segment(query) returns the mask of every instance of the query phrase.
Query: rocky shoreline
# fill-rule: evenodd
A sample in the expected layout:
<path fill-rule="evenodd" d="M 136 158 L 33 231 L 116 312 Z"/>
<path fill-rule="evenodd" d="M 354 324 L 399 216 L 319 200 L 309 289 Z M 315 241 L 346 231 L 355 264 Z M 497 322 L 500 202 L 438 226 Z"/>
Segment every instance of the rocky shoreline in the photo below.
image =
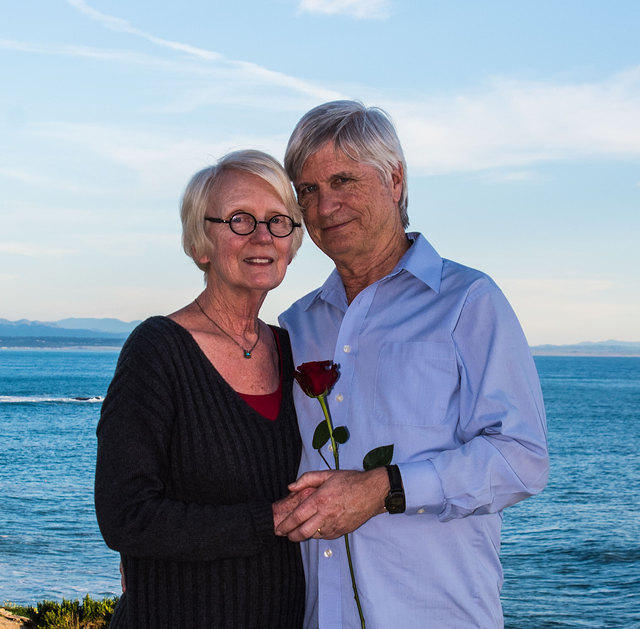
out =
<path fill-rule="evenodd" d="M 16 615 L 0 607 L 0 629 L 32 629 L 34 626 L 33 622 L 29 619 L 21 616 Z"/>

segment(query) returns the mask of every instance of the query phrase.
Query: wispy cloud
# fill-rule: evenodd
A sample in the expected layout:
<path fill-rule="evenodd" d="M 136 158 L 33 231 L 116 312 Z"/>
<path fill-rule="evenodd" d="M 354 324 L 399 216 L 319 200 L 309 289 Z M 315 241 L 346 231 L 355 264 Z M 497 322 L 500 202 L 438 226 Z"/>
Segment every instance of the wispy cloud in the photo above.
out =
<path fill-rule="evenodd" d="M 32 257 L 49 256 L 64 256 L 76 253 L 76 250 L 61 248 L 53 248 L 33 243 L 5 242 L 0 242 L 0 254 L 8 254 Z"/>
<path fill-rule="evenodd" d="M 573 300 L 578 299 L 590 299 L 594 295 L 601 294 L 616 287 L 616 281 L 610 278 L 601 278 L 568 276 L 566 277 L 543 277 L 521 278 L 506 278 L 501 282 L 509 291 L 533 295 L 537 299 L 543 294 L 547 296 L 562 296 L 569 297 Z"/>
<path fill-rule="evenodd" d="M 410 176 L 467 172 L 480 174 L 493 182 L 529 181 L 539 177 L 531 168 L 538 164 L 576 159 L 636 159 L 640 154 L 640 72 L 639 68 L 615 75 L 598 83 L 560 84 L 496 80 L 472 92 L 448 96 L 422 98 L 415 101 L 387 100 L 383 97 L 369 99 L 371 104 L 379 104 L 389 111 L 397 124 L 406 153 Z M 161 133 L 144 133 L 127 128 L 69 123 L 48 123 L 30 127 L 39 134 L 86 146 L 87 150 L 106 156 L 138 173 L 141 181 L 166 192 L 173 186 L 182 187 L 190 172 L 232 149 L 254 146 L 281 157 L 287 138 L 287 133 L 275 136 L 246 134 L 225 138 L 164 137 Z M 158 107 L 170 111 L 187 111 L 191 108 L 234 101 L 238 94 L 263 108 L 267 106 L 266 98 L 260 100 L 247 81 L 246 89 L 236 90 L 223 80 L 212 87 L 194 85 L 193 89 L 172 102 Z M 282 90 L 274 89 L 269 94 L 274 103 L 288 101 Z M 288 105 L 304 111 L 299 100 L 294 99 Z"/>
<path fill-rule="evenodd" d="M 128 256 L 136 258 L 146 252 L 161 252 L 164 256 L 175 254 L 181 257 L 181 247 L 180 234 L 178 228 L 172 233 L 150 233 L 148 224 L 146 230 L 138 226 L 137 231 L 132 230 L 127 233 L 114 234 L 104 233 L 84 233 L 80 235 L 84 252 L 95 252 L 101 254 L 105 259 L 120 258 Z M 123 227 L 128 227 L 125 219 Z M 177 215 L 177 208 L 174 213 Z"/>
<path fill-rule="evenodd" d="M 388 18 L 391 14 L 391 2 L 388 0 L 301 0 L 299 4 L 299 10 L 305 12 L 329 15 L 347 15 L 359 19 L 383 19 Z"/>
<path fill-rule="evenodd" d="M 70 5 L 89 17 L 101 23 L 108 28 L 115 31 L 131 34 L 147 40 L 155 44 L 192 55 L 209 61 L 213 61 L 223 59 L 221 54 L 179 42 L 157 37 L 133 26 L 128 21 L 99 11 L 89 6 L 82 0 L 66 0 Z"/>
<path fill-rule="evenodd" d="M 46 243 L 19 241 L 8 241 L 0 242 L 0 256 L 4 254 L 34 258 L 43 257 L 63 257 L 73 255 L 95 256 L 99 254 L 104 259 L 120 256 L 137 256 L 146 251 L 162 251 L 172 253 L 176 253 L 181 251 L 179 230 L 169 233 L 150 233 L 148 222 L 145 230 L 138 225 L 136 229 L 129 226 L 124 218 L 122 225 L 127 228 L 127 232 L 117 234 L 96 232 L 95 230 L 77 230 L 78 224 L 70 225 L 68 233 L 64 237 L 74 246 L 67 246 L 67 242 L 62 242 L 60 246 L 53 247 Z"/>
<path fill-rule="evenodd" d="M 6 178 L 22 182 L 22 183 L 44 187 L 50 189 L 60 190 L 70 192 L 78 192 L 85 191 L 86 188 L 70 182 L 64 182 L 57 178 L 44 176 L 34 173 L 26 171 L 0 167 L 0 178 Z"/>
<path fill-rule="evenodd" d="M 445 97 L 417 99 L 413 102 L 391 101 L 382 103 L 397 122 L 406 152 L 410 170 L 431 174 L 520 167 L 541 162 L 571 159 L 634 158 L 640 155 L 640 66 L 597 83 L 561 84 L 507 80 L 496 80 L 473 92 Z"/>
<path fill-rule="evenodd" d="M 488 171 L 479 175 L 483 179 L 489 182 L 500 183 L 517 183 L 537 181 L 542 179 L 541 175 L 537 172 L 532 170 L 507 170 L 503 171 Z"/>
<path fill-rule="evenodd" d="M 60 56 L 67 56 L 104 61 L 114 61 L 129 65 L 133 64 L 148 67 L 154 67 L 180 72 L 188 71 L 192 73 L 201 73 L 206 72 L 202 65 L 193 64 L 187 65 L 184 60 L 180 61 L 174 61 L 143 53 L 127 50 L 114 50 L 75 45 L 55 44 L 44 44 L 0 38 L 0 49 L 36 54 Z"/>
<path fill-rule="evenodd" d="M 623 281 L 616 278 L 568 276 L 567 277 L 497 278 L 498 282 L 513 305 L 531 344 L 548 343 L 570 343 L 588 340 L 604 340 L 612 335 L 611 330 L 616 330 L 617 338 L 637 338 L 640 314 L 639 281 L 627 278 Z"/>
<path fill-rule="evenodd" d="M 98 11 L 87 4 L 82 0 L 66 0 L 69 4 L 84 14 L 112 30 L 127 33 L 148 41 L 158 46 L 180 52 L 204 61 L 218 63 L 229 68 L 241 78 L 292 90 L 318 100 L 329 100 L 341 97 L 339 93 L 293 76 L 266 68 L 255 63 L 247 61 L 229 59 L 217 52 L 180 42 L 158 37 L 132 25 L 126 20 Z"/>
<path fill-rule="evenodd" d="M 287 75 L 275 73 L 252 63 L 237 61 L 206 62 L 198 58 L 184 57 L 169 59 L 128 50 L 115 50 L 73 45 L 44 44 L 6 39 L 0 39 L 0 49 L 35 54 L 72 57 L 90 60 L 120 63 L 128 67 L 132 65 L 160 70 L 180 76 L 181 89 L 170 95 L 168 102 L 154 104 L 143 108 L 144 111 L 159 113 L 188 113 L 207 106 L 226 104 L 294 111 L 307 108 L 318 102 L 342 97 L 338 92 L 308 83 L 292 77 L 286 80 Z"/>
<path fill-rule="evenodd" d="M 532 177 L 531 168 L 540 163 L 576 159 L 636 159 L 640 154 L 640 66 L 599 81 L 577 83 L 537 82 L 498 78 L 465 92 L 439 96 L 421 95 L 411 99 L 390 98 L 383 92 L 369 95 L 368 102 L 382 106 L 391 113 L 398 126 L 407 157 L 410 176 L 463 172 L 487 173 L 489 180 L 522 181 Z M 95 10 L 83 0 L 66 0 L 78 11 L 108 28 L 146 40 L 163 49 L 181 53 L 174 61 L 187 64 L 195 72 L 209 72 L 210 81 L 195 80 L 190 84 L 181 83 L 181 89 L 167 101 L 146 106 L 157 112 L 185 113 L 198 108 L 240 103 L 263 109 L 275 107 L 301 111 L 319 102 L 342 97 L 338 91 L 246 61 L 231 60 L 216 52 L 155 36 L 134 26 L 127 21 Z M 124 145 L 119 148 L 97 128 L 88 129 L 99 141 L 94 150 L 104 150 L 119 161 L 140 170 L 135 162 L 148 158 L 153 165 L 175 163 L 167 154 L 171 151 L 182 157 L 204 153 L 195 144 L 208 145 L 210 154 L 217 155 L 232 147 L 217 140 L 214 144 L 183 138 L 170 147 L 160 141 L 157 147 L 152 138 L 146 138 L 141 149 L 127 140 L 128 130 L 114 130 Z M 0 40 L 0 45 L 32 52 L 81 55 L 116 59 L 119 55 L 135 57 L 138 53 L 96 50 L 74 46 L 48 47 Z M 280 153 L 281 138 L 269 138 L 266 144 Z M 344 3 L 340 6 L 367 6 L 371 12 L 373 3 Z M 151 56 L 139 55 L 140 63 L 148 62 Z M 315 0 L 317 8 L 333 4 Z M 249 133 L 245 140 L 254 141 Z"/>
<path fill-rule="evenodd" d="M 28 127 L 35 135 L 74 145 L 125 167 L 136 175 L 136 187 L 155 197 L 174 198 L 186 184 L 188 177 L 198 169 L 213 162 L 229 151 L 249 147 L 253 147 L 279 156 L 283 154 L 287 138 L 283 136 L 261 136 L 237 135 L 209 140 L 205 137 L 194 139 L 154 132 L 143 132 L 135 129 L 106 125 L 55 122 L 33 124 Z"/>

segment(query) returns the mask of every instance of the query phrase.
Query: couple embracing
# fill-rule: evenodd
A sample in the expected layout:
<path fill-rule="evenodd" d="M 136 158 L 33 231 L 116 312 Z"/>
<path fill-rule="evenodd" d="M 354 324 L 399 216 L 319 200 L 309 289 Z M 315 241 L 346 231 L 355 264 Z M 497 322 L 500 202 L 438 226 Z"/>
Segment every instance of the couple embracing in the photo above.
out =
<path fill-rule="evenodd" d="M 301 119 L 288 142 L 284 171 L 276 160 L 258 151 L 237 151 L 196 174 L 185 189 L 181 210 L 184 249 L 204 273 L 206 287 L 194 301 L 173 314 L 149 318 L 132 333 L 123 349 L 99 419 L 95 498 L 99 524 L 107 544 L 121 553 L 124 591 L 112 620 L 111 627 L 188 628 L 376 628 L 501 628 L 499 545 L 503 509 L 543 489 L 548 472 L 545 415 L 537 374 L 524 335 L 505 297 L 487 275 L 441 257 L 421 234 L 408 232 L 406 163 L 395 129 L 384 112 L 353 101 L 334 101 L 314 108 Z M 303 223 L 313 241 L 336 265 L 324 284 L 295 303 L 280 318 L 281 328 L 264 324 L 257 316 L 268 291 L 279 285 L 302 240 Z M 295 364 L 326 360 L 339 366 L 339 377 L 322 400 L 330 406 L 333 426 L 345 427 L 340 446 L 335 439 L 313 440 L 322 409 L 294 383 Z M 363 470 L 363 455 L 376 447 L 393 444 L 393 460 Z M 327 470 L 322 460 L 333 461 L 339 447 L 341 468 Z"/>

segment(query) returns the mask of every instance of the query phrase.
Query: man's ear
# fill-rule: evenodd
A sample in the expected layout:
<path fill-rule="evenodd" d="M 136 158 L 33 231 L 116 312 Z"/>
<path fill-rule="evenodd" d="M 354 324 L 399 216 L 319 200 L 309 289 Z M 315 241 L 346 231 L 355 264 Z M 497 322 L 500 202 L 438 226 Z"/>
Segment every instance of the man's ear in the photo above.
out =
<path fill-rule="evenodd" d="M 392 195 L 395 202 L 398 203 L 400 200 L 402 193 L 402 187 L 404 180 L 404 172 L 402 164 L 399 161 L 395 168 L 392 170 L 391 175 Z"/>

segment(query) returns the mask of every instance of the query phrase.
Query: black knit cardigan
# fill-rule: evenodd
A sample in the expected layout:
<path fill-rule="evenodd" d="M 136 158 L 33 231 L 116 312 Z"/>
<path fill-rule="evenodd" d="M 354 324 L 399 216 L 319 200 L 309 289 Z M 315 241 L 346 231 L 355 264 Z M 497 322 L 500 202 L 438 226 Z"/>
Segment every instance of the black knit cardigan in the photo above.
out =
<path fill-rule="evenodd" d="M 122 553 L 127 592 L 122 596 L 110 625 L 115 628 L 291 628 L 303 625 L 304 579 L 298 545 L 274 535 L 271 503 L 287 495 L 287 484 L 296 478 L 301 446 L 292 397 L 292 361 L 288 333 L 276 327 L 282 350 L 283 398 L 278 419 L 270 422 L 244 402 L 213 367 L 189 333 L 167 317 L 152 317 L 136 328 L 123 347 L 114 376 L 105 399 L 97 430 L 98 446 L 95 486 L 95 504 L 99 527 L 108 546 Z"/>

